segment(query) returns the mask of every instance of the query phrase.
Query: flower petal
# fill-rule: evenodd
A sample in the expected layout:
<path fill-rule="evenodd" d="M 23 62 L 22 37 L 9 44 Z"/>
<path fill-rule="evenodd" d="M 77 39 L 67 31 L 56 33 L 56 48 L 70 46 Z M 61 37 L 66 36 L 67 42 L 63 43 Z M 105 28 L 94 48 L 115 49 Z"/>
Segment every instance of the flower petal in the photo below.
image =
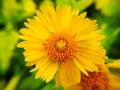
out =
<path fill-rule="evenodd" d="M 115 68 L 120 69 L 120 59 L 119 60 L 115 60 L 112 62 L 105 65 L 109 68 Z"/>
<path fill-rule="evenodd" d="M 41 7 L 41 10 L 43 14 L 43 18 L 47 21 L 52 28 L 53 28 L 51 32 L 56 32 L 54 31 L 58 30 L 58 26 L 56 14 L 54 7 L 52 5 L 48 5 L 44 7 Z"/>
<path fill-rule="evenodd" d="M 86 14 L 86 12 L 83 13 L 78 16 L 78 13 L 74 13 L 74 10 L 73 12 L 69 22 L 69 26 L 68 30 L 72 33 L 70 34 L 75 34 L 81 32 L 81 29 L 80 29 L 85 22 L 86 22 L 85 18 Z M 81 24 L 82 24 L 82 25 L 81 26 Z M 85 31 L 85 30 L 84 29 L 84 31 Z"/>
<path fill-rule="evenodd" d="M 92 40 L 90 41 L 97 41 L 101 40 L 106 36 L 99 34 L 103 31 L 99 30 L 97 30 L 95 31 L 90 33 L 84 34 L 83 33 L 77 34 L 76 38 L 74 39 L 79 40 L 76 42 L 80 41 L 79 42 L 84 40 L 88 41 Z"/>
<path fill-rule="evenodd" d="M 29 51 L 25 51 L 24 54 L 26 56 L 25 61 L 27 61 L 28 62 L 37 60 L 47 55 L 47 54 L 44 50 L 38 51 L 40 50 L 34 51 L 35 50 L 31 50 Z"/>
<path fill-rule="evenodd" d="M 48 38 L 49 35 L 49 32 L 44 27 L 42 27 L 42 25 L 40 25 L 41 23 L 40 22 L 37 23 L 37 26 L 33 26 L 36 25 L 37 20 L 34 20 L 34 22 L 33 23 L 31 19 L 27 19 L 28 20 L 28 23 L 26 22 L 24 23 L 26 27 L 28 27 L 28 29 L 24 28 L 20 30 L 21 33 L 24 34 L 26 37 L 35 37 L 34 39 L 38 38 L 42 40 L 44 40 Z M 28 30 L 30 30 L 28 31 Z M 31 22 L 32 22 L 32 23 Z M 41 26 L 41 27 L 40 27 Z M 44 37 L 44 38 L 43 38 Z"/>
<path fill-rule="evenodd" d="M 117 75 L 110 74 L 110 84 L 112 88 L 112 90 L 120 90 L 120 76 L 115 76 Z"/>
<path fill-rule="evenodd" d="M 35 67 L 35 68 L 30 71 L 31 72 L 35 71 L 41 68 L 49 62 L 48 60 L 51 58 L 49 56 L 45 56 L 37 60 Z"/>
<path fill-rule="evenodd" d="M 23 34 L 24 36 L 27 36 L 27 37 L 32 37 L 33 39 L 36 39 L 36 40 L 44 40 L 48 38 L 48 32 L 44 32 L 42 31 L 42 32 L 41 31 L 38 32 L 39 31 L 36 32 L 30 29 L 27 29 L 27 28 L 22 28 L 22 29 L 20 29 L 20 33 Z M 41 35 L 41 33 L 44 33 L 44 38 L 43 38 L 43 35 Z M 36 27 L 35 30 L 37 29 L 38 30 L 39 29 L 40 30 L 39 28 Z M 25 24 L 29 24 L 29 23 L 25 23 Z M 29 19 L 28 19 L 29 20 Z M 31 26 L 31 25 L 30 25 Z M 40 33 L 41 32 L 41 33 Z M 39 34 L 38 33 L 39 33 Z"/>
<path fill-rule="evenodd" d="M 81 56 L 79 55 L 81 54 L 77 55 L 76 54 L 76 59 L 77 59 L 79 64 L 81 65 L 87 70 L 91 72 L 95 72 L 94 71 L 98 72 L 99 71 L 96 65 L 92 63 L 88 60 L 85 58 Z"/>
<path fill-rule="evenodd" d="M 32 66 L 36 64 L 39 60 L 34 60 L 36 61 L 33 61 L 26 63 L 26 66 Z"/>
<path fill-rule="evenodd" d="M 48 60 L 45 66 L 44 64 L 43 67 L 39 69 L 35 77 L 35 78 L 39 78 L 40 76 L 43 80 L 47 80 L 45 81 L 47 82 L 51 81 L 54 77 L 54 75 L 55 75 L 57 71 L 59 66 L 58 62 L 53 61 L 49 60 Z"/>
<path fill-rule="evenodd" d="M 65 30 L 64 31 L 68 29 L 68 25 L 72 14 L 71 11 L 72 13 L 72 9 L 69 5 L 68 7 L 66 6 L 65 6 L 62 8 L 59 6 L 56 7 L 56 12 L 58 25 L 59 30 L 61 31 Z"/>
<path fill-rule="evenodd" d="M 20 42 L 17 46 L 17 47 L 22 48 L 24 48 L 26 50 L 33 50 L 31 49 L 36 50 L 43 50 L 44 48 L 43 42 L 39 41 L 24 41 Z"/>
<path fill-rule="evenodd" d="M 88 74 L 86 70 L 85 71 L 85 67 L 84 69 L 83 67 L 76 58 L 75 60 L 74 58 L 74 61 L 76 65 L 80 70 L 81 71 L 86 75 L 88 76 Z"/>
<path fill-rule="evenodd" d="M 37 17 L 35 17 L 35 19 L 38 23 L 41 23 L 44 27 L 43 27 L 45 30 L 49 31 L 49 34 L 50 32 L 55 32 L 55 26 L 51 22 L 53 22 L 53 21 L 51 21 L 51 17 L 50 16 L 48 16 L 50 14 L 46 13 L 44 9 L 42 9 L 42 12 L 39 11 L 36 11 Z M 42 13 L 42 12 L 44 12 Z M 43 14 L 44 13 L 44 14 Z"/>
<path fill-rule="evenodd" d="M 61 63 L 61 65 L 58 73 L 60 81 L 63 87 L 64 86 L 66 87 L 74 84 L 78 84 L 80 81 L 80 72 L 78 68 L 76 66 L 73 61 L 70 60 L 70 61 L 65 62 Z"/>
<path fill-rule="evenodd" d="M 82 90 L 82 86 L 79 84 L 75 84 L 77 85 L 73 85 L 69 87 L 65 88 L 65 90 Z"/>
<path fill-rule="evenodd" d="M 94 49 L 89 47 L 86 47 L 86 46 L 82 47 L 79 48 L 78 52 L 81 57 L 86 58 L 86 60 L 88 60 L 94 64 L 104 64 L 105 61 L 104 60 L 105 60 L 105 50 L 101 48 L 98 46 L 99 48 L 96 48 L 97 50 L 95 50 L 95 46 Z M 100 55 L 99 53 L 101 53 Z M 100 49 L 99 49 L 100 48 Z"/>

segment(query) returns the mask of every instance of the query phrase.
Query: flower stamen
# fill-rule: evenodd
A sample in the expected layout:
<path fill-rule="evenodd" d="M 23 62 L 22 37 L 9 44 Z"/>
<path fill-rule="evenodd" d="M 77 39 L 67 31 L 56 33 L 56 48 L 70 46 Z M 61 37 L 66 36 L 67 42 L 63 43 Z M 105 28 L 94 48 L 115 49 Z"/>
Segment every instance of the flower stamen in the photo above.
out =
<path fill-rule="evenodd" d="M 55 34 L 51 34 L 49 39 L 45 41 L 47 42 L 44 43 L 44 45 L 48 53 L 51 57 L 52 58 L 58 61 L 65 61 L 69 59 L 75 54 L 76 50 L 76 45 L 74 39 L 73 41 L 73 37 L 66 33 L 53 33 Z"/>

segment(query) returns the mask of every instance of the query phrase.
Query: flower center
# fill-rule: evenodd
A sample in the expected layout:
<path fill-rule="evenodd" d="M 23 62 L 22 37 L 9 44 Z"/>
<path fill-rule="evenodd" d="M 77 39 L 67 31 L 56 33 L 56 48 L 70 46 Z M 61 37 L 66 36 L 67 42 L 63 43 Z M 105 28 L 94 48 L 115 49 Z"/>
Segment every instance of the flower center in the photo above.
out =
<path fill-rule="evenodd" d="M 88 72 L 89 76 L 87 76 L 83 74 L 81 74 L 81 83 L 80 83 L 82 87 L 82 90 L 110 90 L 109 79 L 106 71 L 99 70 L 101 71 L 97 72 Z"/>
<path fill-rule="evenodd" d="M 73 57 L 76 51 L 76 44 L 74 40 L 73 41 L 73 37 L 66 33 L 52 33 L 49 38 L 49 39 L 46 40 L 44 44 L 46 51 L 47 49 L 48 55 L 52 56 L 50 57 L 58 61 L 63 61 L 64 62 L 69 59 Z"/>
<path fill-rule="evenodd" d="M 62 51 L 66 48 L 67 42 L 63 40 L 58 40 L 56 43 L 56 48 L 60 51 Z"/>

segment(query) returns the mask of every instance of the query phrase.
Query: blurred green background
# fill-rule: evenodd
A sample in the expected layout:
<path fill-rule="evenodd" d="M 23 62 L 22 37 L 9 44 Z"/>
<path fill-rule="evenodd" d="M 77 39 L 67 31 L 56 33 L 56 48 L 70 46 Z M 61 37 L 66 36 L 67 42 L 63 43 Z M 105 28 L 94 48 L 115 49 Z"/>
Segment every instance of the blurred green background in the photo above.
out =
<path fill-rule="evenodd" d="M 61 7 L 65 5 L 72 6 L 73 9 L 79 9 L 80 13 L 86 11 L 87 11 L 87 16 L 92 19 L 97 19 L 99 27 L 102 29 L 102 33 L 106 35 L 106 38 L 102 41 L 103 47 L 107 50 L 107 54 L 108 58 L 106 59 L 106 63 L 115 59 L 119 59 L 120 57 L 120 8 L 120 0 L 0 0 L 0 90 L 63 90 L 63 87 L 61 87 L 55 88 L 55 82 L 53 79 L 51 82 L 47 83 L 39 79 L 34 79 L 35 73 L 30 73 L 29 70 L 33 67 L 26 67 L 25 64 L 24 58 L 22 54 L 24 50 L 16 47 L 16 44 L 20 41 L 18 37 L 20 28 L 25 27 L 24 23 L 28 17 L 32 18 L 36 9 L 39 9 L 41 5 L 51 4 L 55 6 L 60 5 Z"/>

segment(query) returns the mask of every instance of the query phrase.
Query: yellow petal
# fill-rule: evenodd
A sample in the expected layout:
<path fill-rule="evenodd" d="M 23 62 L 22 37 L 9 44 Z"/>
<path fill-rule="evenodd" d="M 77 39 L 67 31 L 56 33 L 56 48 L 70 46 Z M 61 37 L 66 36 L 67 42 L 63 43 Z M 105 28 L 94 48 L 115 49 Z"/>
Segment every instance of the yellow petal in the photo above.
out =
<path fill-rule="evenodd" d="M 84 40 L 89 40 L 93 41 L 91 40 L 97 41 L 102 40 L 105 36 L 100 34 L 101 30 L 97 30 L 97 31 L 92 32 L 85 35 L 84 34 L 80 35 L 78 34 L 75 39 L 79 40 L 77 41 Z"/>
<path fill-rule="evenodd" d="M 24 42 L 21 42 L 17 44 L 17 47 L 22 48 L 24 47 Z"/>
<path fill-rule="evenodd" d="M 76 33 L 78 33 L 82 30 L 80 29 L 81 23 L 84 23 L 86 21 L 84 19 L 86 15 L 86 12 L 85 12 L 81 14 L 79 15 L 81 16 L 76 15 L 79 13 L 75 14 L 77 13 L 74 13 L 74 10 L 71 15 L 72 15 L 69 22 L 69 28 L 68 29 L 71 34 L 74 35 Z"/>
<path fill-rule="evenodd" d="M 31 29 L 24 28 L 20 29 L 20 33 L 26 36 L 31 37 L 38 40 L 45 40 L 45 38 L 41 37 L 41 34 L 38 34 L 38 32 L 34 32 Z M 41 32 L 39 31 L 39 32 Z M 47 35 L 48 35 L 48 34 Z"/>
<path fill-rule="evenodd" d="M 48 54 L 42 50 L 40 51 L 36 52 L 38 51 L 32 52 L 33 51 L 29 52 L 31 51 L 26 51 L 25 56 L 25 61 L 30 62 L 30 61 L 34 61 L 40 59 Z"/>
<path fill-rule="evenodd" d="M 36 64 L 39 60 L 36 60 L 34 61 L 29 62 L 25 65 L 28 66 L 32 66 Z"/>
<path fill-rule="evenodd" d="M 82 86 L 79 84 L 75 84 L 77 85 L 73 85 L 69 87 L 65 88 L 65 90 L 82 90 Z"/>
<path fill-rule="evenodd" d="M 86 75 L 88 76 L 88 74 L 86 70 L 85 71 L 85 67 L 84 69 L 83 67 L 79 62 L 78 60 L 74 59 L 74 61 L 76 65 L 80 70 L 81 71 Z"/>
<path fill-rule="evenodd" d="M 35 78 L 39 78 L 40 77 L 47 82 L 51 81 L 54 77 L 54 75 L 55 75 L 57 71 L 59 66 L 58 62 L 55 62 L 50 60 L 45 64 L 47 65 L 45 65 L 41 68 L 39 69 L 35 77 Z"/>
<path fill-rule="evenodd" d="M 85 58 L 86 60 L 89 60 L 89 62 L 92 62 L 93 64 L 104 64 L 105 61 L 104 61 L 105 59 L 104 49 L 100 50 L 99 49 L 95 50 L 89 47 L 88 49 L 87 47 L 83 47 L 84 48 L 80 47 L 80 49 L 78 51 L 79 54 L 81 57 Z M 101 53 L 101 55 L 99 53 Z M 101 51 L 99 52 L 99 51 Z M 92 47 L 92 46 L 91 46 Z M 99 46 L 98 47 L 99 47 Z"/>
<path fill-rule="evenodd" d="M 76 66 L 73 61 L 69 61 L 61 63 L 60 68 L 58 73 L 60 81 L 62 85 L 62 86 L 66 87 L 74 84 L 78 84 L 80 81 L 80 72 L 78 68 Z"/>
<path fill-rule="evenodd" d="M 56 13 L 58 25 L 59 31 L 64 31 L 62 30 L 66 31 L 68 29 L 68 25 L 72 14 L 72 9 L 69 5 L 68 7 L 66 6 L 62 7 L 64 8 L 60 8 L 58 5 L 56 8 Z"/>
<path fill-rule="evenodd" d="M 93 21 L 87 18 L 85 19 L 84 19 L 80 21 L 77 23 L 75 28 L 78 32 L 77 31 L 77 36 L 80 36 L 78 35 L 83 36 L 90 33 L 94 31 L 98 28 L 98 25 L 94 23 L 96 23 L 96 20 L 93 20 Z M 80 29 L 79 30 L 79 28 L 80 28 Z"/>
<path fill-rule="evenodd" d="M 19 35 L 18 37 L 21 39 L 25 40 L 34 41 L 42 41 L 39 39 L 35 39 L 31 36 L 25 35 Z"/>
<path fill-rule="evenodd" d="M 37 17 L 35 17 L 36 21 L 40 23 L 44 26 L 44 28 L 50 32 L 55 32 L 55 29 L 52 23 L 51 25 L 51 21 L 52 22 L 49 17 L 45 16 L 48 14 L 42 14 L 42 12 L 36 11 Z"/>
<path fill-rule="evenodd" d="M 117 76 L 113 74 L 110 74 L 110 84 L 112 88 L 112 90 L 120 90 L 120 76 Z"/>
<path fill-rule="evenodd" d="M 98 72 L 99 71 L 96 65 L 95 65 L 85 58 L 79 55 L 76 55 L 76 59 L 77 59 L 79 64 L 81 65 L 87 70 L 91 72 L 95 72 L 93 71 Z"/>
<path fill-rule="evenodd" d="M 25 30 L 21 31 L 23 35 L 24 34 L 28 36 L 29 35 L 29 36 L 37 37 L 43 40 L 47 39 L 49 35 L 49 32 L 46 29 L 45 27 L 43 28 L 43 26 L 42 25 L 40 25 L 42 23 L 38 22 L 38 25 L 36 26 L 33 25 L 36 24 L 37 20 L 39 20 L 38 18 L 37 20 L 34 21 L 33 23 L 30 23 L 31 22 L 31 19 L 26 19 L 29 21 L 28 23 L 26 22 L 24 23 L 26 27 L 28 27 L 29 32 L 25 32 Z M 24 31 L 24 33 L 23 32 Z M 40 26 L 41 26 L 41 27 Z M 24 28 L 23 28 L 24 29 Z M 22 30 L 22 29 L 21 30 Z M 35 36 L 36 35 L 36 36 Z M 44 38 L 43 38 L 44 37 Z"/>
<path fill-rule="evenodd" d="M 72 11 L 72 14 L 71 14 L 73 16 L 75 15 L 78 16 L 79 13 L 79 9 L 77 9 Z M 87 16 L 85 15 L 86 14 L 86 12 L 82 14 L 84 18 L 84 16 Z M 84 14 L 84 15 L 83 14 Z"/>
<path fill-rule="evenodd" d="M 120 69 L 120 59 L 119 60 L 115 60 L 112 62 L 105 65 L 109 68 L 116 68 Z"/>
<path fill-rule="evenodd" d="M 50 61 L 47 61 L 51 58 L 49 56 L 45 56 L 42 58 L 38 59 L 36 63 L 35 68 L 34 68 L 29 72 L 32 72 L 38 70 L 38 69 L 43 67 Z M 31 60 L 31 62 L 32 62 L 32 61 Z"/>
<path fill-rule="evenodd" d="M 44 48 L 43 42 L 41 41 L 24 41 L 20 42 L 17 46 L 17 47 L 23 48 L 27 50 L 32 50 L 30 49 L 39 50 L 43 50 Z"/>
<path fill-rule="evenodd" d="M 63 31 L 64 29 L 64 31 L 68 29 L 68 26 L 71 16 L 72 9 L 71 6 L 66 7 L 68 6 L 65 7 L 65 5 L 62 9 L 62 13 L 61 16 L 62 14 L 61 18 L 62 16 L 61 23 L 61 30 Z"/>
<path fill-rule="evenodd" d="M 56 14 L 54 7 L 50 5 L 45 6 L 47 7 L 41 7 L 41 10 L 43 14 L 44 19 L 48 22 L 49 22 L 49 25 L 53 28 L 52 31 L 53 33 L 53 31 L 57 31 L 58 30 L 58 26 Z"/>

